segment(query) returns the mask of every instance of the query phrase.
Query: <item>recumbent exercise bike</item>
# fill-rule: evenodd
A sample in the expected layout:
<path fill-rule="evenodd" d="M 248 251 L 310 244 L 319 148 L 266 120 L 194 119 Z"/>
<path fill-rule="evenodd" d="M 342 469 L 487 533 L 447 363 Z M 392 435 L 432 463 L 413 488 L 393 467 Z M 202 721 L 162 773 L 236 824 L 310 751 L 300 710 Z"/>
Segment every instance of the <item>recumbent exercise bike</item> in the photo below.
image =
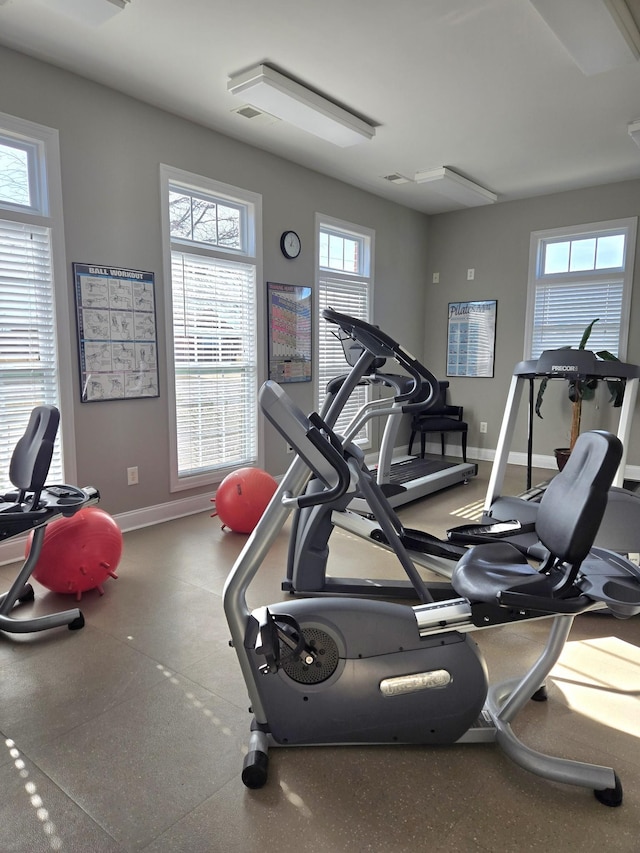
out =
<path fill-rule="evenodd" d="M 79 630 L 85 625 L 83 613 L 76 607 L 64 611 L 25 618 L 16 618 L 12 613 L 16 605 L 33 601 L 34 591 L 29 579 L 37 564 L 44 544 L 47 525 L 60 518 L 72 516 L 83 508 L 98 503 L 100 499 L 99 491 L 93 487 L 79 488 L 73 485 L 46 485 L 60 419 L 59 409 L 52 405 L 39 405 L 32 410 L 24 433 L 15 446 L 10 461 L 9 479 L 15 490 L 0 496 L 0 542 L 32 531 L 32 537 L 28 553 L 9 590 L 0 596 L 0 631 L 15 633 L 30 633 L 65 626 L 72 630 Z"/>

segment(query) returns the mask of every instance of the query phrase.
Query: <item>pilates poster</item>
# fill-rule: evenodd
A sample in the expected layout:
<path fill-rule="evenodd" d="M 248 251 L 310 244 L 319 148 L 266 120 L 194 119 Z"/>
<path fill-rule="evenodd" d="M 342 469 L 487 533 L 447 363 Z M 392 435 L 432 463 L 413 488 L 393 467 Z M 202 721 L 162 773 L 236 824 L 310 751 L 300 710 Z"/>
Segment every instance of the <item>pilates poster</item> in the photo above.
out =
<path fill-rule="evenodd" d="M 81 393 L 81 402 L 94 402 L 124 399 L 151 398 L 159 396 L 154 273 L 114 267 L 73 263 L 79 349 Z"/>
<path fill-rule="evenodd" d="M 267 287 L 269 324 L 268 335 L 269 378 L 279 383 L 306 382 L 311 380 L 311 288 L 309 287 L 268 282 Z"/>
<path fill-rule="evenodd" d="M 496 300 L 448 303 L 447 376 L 494 377 L 494 362 L 497 304 Z"/>

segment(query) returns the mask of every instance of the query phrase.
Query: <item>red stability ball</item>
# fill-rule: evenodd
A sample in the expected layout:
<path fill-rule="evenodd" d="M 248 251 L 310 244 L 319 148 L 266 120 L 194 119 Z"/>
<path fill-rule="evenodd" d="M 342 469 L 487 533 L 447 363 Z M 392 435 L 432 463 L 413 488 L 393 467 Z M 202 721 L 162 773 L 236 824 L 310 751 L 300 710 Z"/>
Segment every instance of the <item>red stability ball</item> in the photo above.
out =
<path fill-rule="evenodd" d="M 114 519 L 106 512 L 96 507 L 85 507 L 72 516 L 51 522 L 46 528 L 42 549 L 32 577 L 52 592 L 74 594 L 77 600 L 81 599 L 82 593 L 95 588 L 102 596 L 104 592 L 102 584 L 108 577 L 117 578 L 115 571 L 121 558 L 123 544 L 121 531 Z M 26 554 L 30 549 L 32 534 L 27 543 Z"/>
<path fill-rule="evenodd" d="M 225 477 L 218 488 L 214 499 L 215 511 L 212 515 L 219 517 L 223 525 L 238 533 L 251 533 L 256 526 L 277 488 L 277 483 L 273 477 L 262 469 L 248 467 L 239 469 Z"/>

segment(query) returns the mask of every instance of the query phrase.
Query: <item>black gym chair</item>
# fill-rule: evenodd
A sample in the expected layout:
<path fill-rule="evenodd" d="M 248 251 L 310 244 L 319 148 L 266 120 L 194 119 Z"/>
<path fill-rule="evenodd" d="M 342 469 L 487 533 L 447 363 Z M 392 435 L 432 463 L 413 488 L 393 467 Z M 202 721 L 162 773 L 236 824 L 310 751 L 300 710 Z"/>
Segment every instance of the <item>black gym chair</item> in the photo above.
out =
<path fill-rule="evenodd" d="M 416 434 L 420 432 L 421 452 L 421 458 L 425 458 L 426 434 L 431 432 L 440 433 L 441 441 L 441 450 L 443 457 L 445 453 L 445 432 L 459 432 L 461 436 L 463 462 L 466 462 L 468 424 L 462 420 L 463 416 L 463 407 L 451 405 L 447 401 L 448 381 L 439 381 L 439 397 L 437 403 L 426 412 L 413 415 L 411 423 L 411 432 L 407 455 L 412 455 L 413 444 Z"/>
<path fill-rule="evenodd" d="M 25 432 L 14 448 L 10 464 L 9 479 L 16 490 L 0 496 L 0 542 L 33 530 L 33 535 L 28 555 L 10 589 L 0 597 L 0 632 L 29 633 L 67 625 L 71 631 L 84 627 L 84 618 L 78 608 L 26 619 L 17 619 L 10 615 L 16 604 L 34 600 L 34 591 L 28 581 L 38 561 L 43 545 L 46 527 L 54 519 L 75 514 L 81 508 L 99 502 L 99 493 L 91 487 L 83 489 L 66 485 L 45 487 L 60 419 L 59 409 L 50 405 L 42 405 L 33 409 Z"/>

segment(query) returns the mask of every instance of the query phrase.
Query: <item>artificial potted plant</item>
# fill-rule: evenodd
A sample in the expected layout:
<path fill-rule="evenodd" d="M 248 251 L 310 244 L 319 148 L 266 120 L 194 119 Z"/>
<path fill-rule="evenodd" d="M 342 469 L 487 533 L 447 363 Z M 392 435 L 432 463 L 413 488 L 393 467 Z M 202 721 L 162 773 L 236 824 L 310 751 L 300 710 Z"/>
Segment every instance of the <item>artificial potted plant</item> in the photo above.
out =
<path fill-rule="evenodd" d="M 582 401 L 593 399 L 598 381 L 594 376 L 585 380 L 569 380 L 568 396 L 572 404 L 572 413 L 569 448 L 556 448 L 554 452 L 558 468 L 562 470 L 574 446 L 580 432 L 582 409 Z M 614 407 L 621 407 L 624 395 L 625 379 L 608 379 L 607 384 L 610 394 L 610 401 Z M 549 380 L 545 376 L 540 385 L 535 406 L 535 412 L 542 419 L 541 408 L 543 396 Z M 583 333 L 578 349 L 584 351 L 594 326 L 600 318 L 592 320 Z M 600 360 L 619 361 L 617 357 L 607 350 L 602 350 L 595 353 Z M 574 347 L 568 346 L 558 349 L 571 349 Z"/>

